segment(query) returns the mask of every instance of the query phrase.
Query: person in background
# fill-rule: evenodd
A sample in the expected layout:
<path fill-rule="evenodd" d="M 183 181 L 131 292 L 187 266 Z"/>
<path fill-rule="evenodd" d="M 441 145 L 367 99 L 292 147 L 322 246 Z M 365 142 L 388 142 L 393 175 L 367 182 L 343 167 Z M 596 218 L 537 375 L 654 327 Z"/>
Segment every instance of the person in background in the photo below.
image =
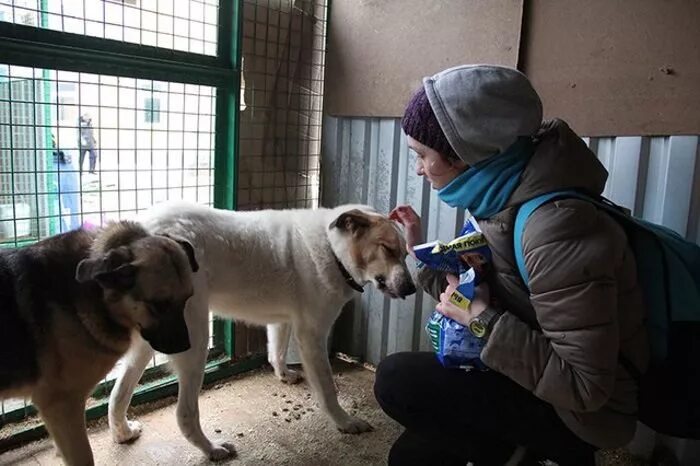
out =
<path fill-rule="evenodd" d="M 97 155 L 96 146 L 97 142 L 94 135 L 94 129 L 92 125 L 92 120 L 89 114 L 85 113 L 79 117 L 79 169 L 82 173 L 85 154 L 89 152 L 89 173 L 95 174 Z"/>
<path fill-rule="evenodd" d="M 596 449 L 625 446 L 635 435 L 638 408 L 636 380 L 621 363 L 622 356 L 643 373 L 649 363 L 649 345 L 645 325 L 645 307 L 637 276 L 635 257 L 619 224 L 591 203 L 575 199 L 564 199 L 545 204 L 531 215 L 523 233 L 523 247 L 530 289 L 521 281 L 515 261 L 513 239 L 515 213 L 522 203 L 544 193 L 570 188 L 580 189 L 594 196 L 602 193 L 608 173 L 579 136 L 562 120 L 543 122 L 541 100 L 525 75 L 508 67 L 482 65 L 454 67 L 423 80 L 423 85 L 409 102 L 401 123 L 410 147 L 417 155 L 416 172 L 437 190 L 439 198 L 449 206 L 467 210 L 476 218 L 493 254 L 492 271 L 466 312 L 448 301 L 459 279 L 419 265 L 415 281 L 439 302 L 436 310 L 470 328 L 480 329 L 476 337 L 485 339 L 481 357 L 489 371 L 446 370 L 432 353 L 414 352 L 392 354 L 379 363 L 374 391 L 381 408 L 406 428 L 389 452 L 389 465 L 465 465 L 469 460 L 476 465 L 535 464 L 547 459 L 563 465 L 594 465 Z M 405 226 L 408 248 L 424 242 L 421 220 L 411 206 L 398 206 L 390 215 Z"/>
<path fill-rule="evenodd" d="M 80 199 L 79 178 L 71 159 L 64 151 L 57 147 L 55 137 L 52 133 L 53 162 L 55 171 L 57 172 L 59 201 L 59 209 L 61 221 L 61 232 L 77 229 L 81 226 L 80 219 Z"/>

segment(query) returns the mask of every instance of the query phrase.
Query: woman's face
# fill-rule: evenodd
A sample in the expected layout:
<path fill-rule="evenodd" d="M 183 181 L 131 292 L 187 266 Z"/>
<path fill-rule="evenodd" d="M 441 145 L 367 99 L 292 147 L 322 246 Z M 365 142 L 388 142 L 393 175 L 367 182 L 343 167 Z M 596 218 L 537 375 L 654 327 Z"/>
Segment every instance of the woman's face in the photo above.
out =
<path fill-rule="evenodd" d="M 460 160 L 456 161 L 449 159 L 433 149 L 424 145 L 410 136 L 407 136 L 408 146 L 417 154 L 416 167 L 416 173 L 420 176 L 425 176 L 430 183 L 433 189 L 439 189 L 443 188 L 468 168 L 467 164 Z"/>

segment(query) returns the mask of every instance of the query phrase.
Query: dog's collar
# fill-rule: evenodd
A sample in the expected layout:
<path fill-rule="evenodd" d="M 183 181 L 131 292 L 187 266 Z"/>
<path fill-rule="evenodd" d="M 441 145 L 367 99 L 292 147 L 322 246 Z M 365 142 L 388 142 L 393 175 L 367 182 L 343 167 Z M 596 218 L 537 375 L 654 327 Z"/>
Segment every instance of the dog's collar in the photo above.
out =
<path fill-rule="evenodd" d="M 350 287 L 359 292 L 362 293 L 364 292 L 364 288 L 359 284 L 357 282 L 350 274 L 346 268 L 341 262 L 335 253 L 333 253 L 334 258 L 337 265 L 346 282 Z"/>

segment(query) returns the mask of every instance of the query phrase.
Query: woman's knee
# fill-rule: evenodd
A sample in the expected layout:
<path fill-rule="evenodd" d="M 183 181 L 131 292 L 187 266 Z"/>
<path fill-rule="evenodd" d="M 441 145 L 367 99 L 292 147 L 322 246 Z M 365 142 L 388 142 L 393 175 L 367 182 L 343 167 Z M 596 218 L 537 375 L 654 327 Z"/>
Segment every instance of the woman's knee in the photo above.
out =
<path fill-rule="evenodd" d="M 403 399 L 412 397 L 410 387 L 415 385 L 411 382 L 417 378 L 424 377 L 426 366 L 435 364 L 435 356 L 431 353 L 405 352 L 391 354 L 381 361 L 377 368 L 374 386 L 375 397 L 382 408 L 386 411 L 390 410 L 398 404 L 403 406 L 409 400 Z"/>
<path fill-rule="evenodd" d="M 394 390 L 397 384 L 397 379 L 401 371 L 402 362 L 404 353 L 396 353 L 391 355 L 390 355 L 381 361 L 377 368 L 375 376 L 374 389 L 375 396 L 380 404 L 381 406 L 387 397 L 387 394 L 391 394 Z"/>

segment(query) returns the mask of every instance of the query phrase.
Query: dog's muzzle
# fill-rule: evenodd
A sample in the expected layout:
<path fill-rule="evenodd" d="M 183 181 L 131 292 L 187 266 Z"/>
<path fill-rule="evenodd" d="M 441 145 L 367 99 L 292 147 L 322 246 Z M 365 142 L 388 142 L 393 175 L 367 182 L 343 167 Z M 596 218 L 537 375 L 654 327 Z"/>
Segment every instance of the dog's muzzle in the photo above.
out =
<path fill-rule="evenodd" d="M 387 294 L 393 299 L 399 298 L 403 299 L 415 293 L 417 289 L 411 280 L 404 280 L 397 286 L 389 287 L 382 283 L 378 284 L 378 289 L 383 292 Z"/>
<path fill-rule="evenodd" d="M 175 354 L 189 350 L 191 346 L 187 326 L 182 313 L 175 313 L 175 316 L 168 319 L 160 319 L 158 323 L 148 328 L 142 329 L 140 333 L 145 340 L 148 341 L 152 348 L 157 351 L 166 354 Z"/>
<path fill-rule="evenodd" d="M 416 288 L 412 281 L 404 281 L 399 288 L 398 293 L 400 297 L 404 298 L 413 294 L 416 293 Z"/>

